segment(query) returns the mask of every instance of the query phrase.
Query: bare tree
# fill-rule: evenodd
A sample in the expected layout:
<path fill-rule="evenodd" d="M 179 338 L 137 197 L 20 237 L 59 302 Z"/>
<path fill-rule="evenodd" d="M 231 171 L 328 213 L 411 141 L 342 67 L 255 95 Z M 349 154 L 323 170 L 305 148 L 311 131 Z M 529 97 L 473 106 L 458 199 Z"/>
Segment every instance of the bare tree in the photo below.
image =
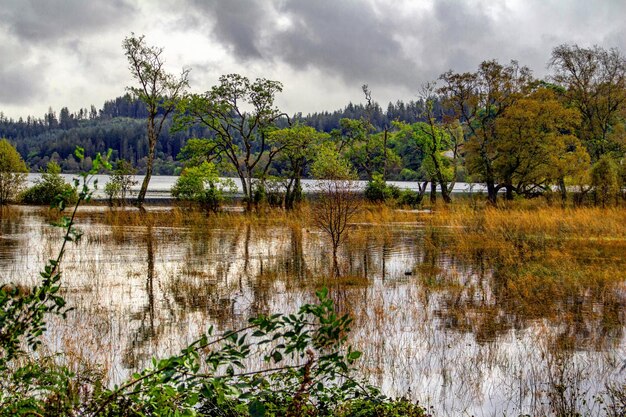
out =
<path fill-rule="evenodd" d="M 313 176 L 320 180 L 317 187 L 318 199 L 314 207 L 314 220 L 316 225 L 327 234 L 331 241 L 333 257 L 333 276 L 339 275 L 339 268 L 337 258 L 338 248 L 345 239 L 348 226 L 359 207 L 359 203 L 354 182 L 356 175 L 349 163 L 340 156 L 337 149 L 330 143 L 320 146 L 317 157 L 311 169 Z"/>
<path fill-rule="evenodd" d="M 188 86 L 189 69 L 183 69 L 178 78 L 167 72 L 164 67 L 165 62 L 162 56 L 163 48 L 147 46 L 143 35 L 138 37 L 131 33 L 131 37 L 126 37 L 122 45 L 129 63 L 129 68 L 135 80 L 139 83 L 139 87 L 129 87 L 128 90 L 136 97 L 146 104 L 148 114 L 147 121 L 147 135 L 149 148 L 146 172 L 137 200 L 137 205 L 142 209 L 148 185 L 153 171 L 153 165 L 157 141 L 167 117 L 174 111 L 177 102 Z"/>

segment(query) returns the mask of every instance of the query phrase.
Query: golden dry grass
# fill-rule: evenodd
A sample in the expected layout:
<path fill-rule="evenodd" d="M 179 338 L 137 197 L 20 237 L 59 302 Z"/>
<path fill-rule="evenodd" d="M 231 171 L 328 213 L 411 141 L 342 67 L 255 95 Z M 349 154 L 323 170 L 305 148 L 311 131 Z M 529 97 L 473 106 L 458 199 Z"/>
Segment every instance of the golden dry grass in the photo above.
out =
<path fill-rule="evenodd" d="M 615 337 L 608 337 L 619 331 L 625 319 L 626 300 L 622 296 L 626 281 L 626 210 L 617 208 L 588 208 L 564 209 L 525 202 L 505 208 L 484 207 L 476 210 L 466 204 L 456 204 L 420 216 L 425 223 L 424 248 L 431 251 L 444 251 L 476 271 L 487 270 L 491 273 L 489 293 L 481 293 L 480 288 L 467 283 L 460 287 L 455 279 L 437 281 L 438 289 L 445 289 L 448 308 L 445 313 L 449 322 L 462 331 L 466 328 L 486 337 L 498 329 L 505 330 L 519 320 L 547 319 L 564 326 L 563 339 L 573 346 L 587 341 L 597 346 Z"/>
<path fill-rule="evenodd" d="M 110 209 L 106 207 L 94 210 L 94 206 L 89 206 L 90 210 L 79 210 L 77 218 L 94 220 L 110 226 L 151 226 L 190 227 L 196 226 L 219 227 L 239 226 L 248 224 L 263 225 L 276 225 L 306 227 L 312 227 L 314 223 L 314 205 L 305 203 L 291 212 L 278 208 L 263 207 L 251 212 L 244 212 L 237 210 L 230 210 L 217 213 L 208 213 L 198 208 L 182 206 L 155 207 L 143 213 L 134 208 L 118 209 Z M 400 210 L 389 207 L 383 204 L 363 204 L 350 223 L 355 225 L 364 224 L 412 223 L 417 221 L 419 213 L 411 210 Z M 58 212 L 54 211 L 48 214 L 53 218 L 58 217 Z"/>

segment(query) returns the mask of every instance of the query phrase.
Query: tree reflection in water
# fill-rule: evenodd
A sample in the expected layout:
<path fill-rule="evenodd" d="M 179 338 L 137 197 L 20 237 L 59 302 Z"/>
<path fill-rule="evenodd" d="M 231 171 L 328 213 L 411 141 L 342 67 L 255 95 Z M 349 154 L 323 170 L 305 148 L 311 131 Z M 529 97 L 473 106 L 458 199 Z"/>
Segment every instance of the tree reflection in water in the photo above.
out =
<path fill-rule="evenodd" d="M 85 241 L 67 254 L 64 274 L 67 301 L 78 309 L 65 326 L 50 327 L 50 339 L 91 349 L 89 358 L 107 364 L 112 383 L 146 363 L 152 355 L 163 356 L 176 351 L 212 324 L 221 330 L 241 326 L 249 316 L 272 312 L 287 312 L 312 299 L 314 289 L 326 284 L 340 312 L 354 316 L 352 343 L 363 351 L 362 371 L 389 394 L 410 396 L 436 405 L 436 415 L 457 415 L 463 410 L 474 414 L 486 409 L 498 414 L 539 414 L 553 406 L 563 410 L 593 403 L 593 397 L 608 383 L 626 380 L 619 355 L 626 347 L 624 328 L 626 293 L 622 280 L 591 280 L 599 270 L 608 275 L 625 270 L 626 262 L 617 250 L 594 242 L 592 259 L 590 249 L 579 245 L 577 253 L 567 253 L 566 246 L 559 249 L 578 274 L 575 281 L 567 282 L 565 264 L 527 255 L 520 266 L 491 248 L 476 246 L 466 252 L 454 251 L 454 235 L 445 229 L 410 226 L 355 226 L 339 253 L 343 276 L 328 279 L 329 259 L 323 235 L 297 225 L 266 226 L 254 224 L 208 228 L 203 225 L 180 228 L 149 225 L 118 228 L 100 224 L 96 216 L 84 227 Z M 0 273 L 3 278 L 18 282 L 30 273 L 28 262 L 38 266 L 48 254 L 25 258 L 31 247 L 47 248 L 53 239 L 43 213 L 24 213 L 22 226 L 2 226 Z M 551 389 L 565 383 L 578 393 Z M 110 339 L 110 349 L 97 348 L 103 339 Z"/>

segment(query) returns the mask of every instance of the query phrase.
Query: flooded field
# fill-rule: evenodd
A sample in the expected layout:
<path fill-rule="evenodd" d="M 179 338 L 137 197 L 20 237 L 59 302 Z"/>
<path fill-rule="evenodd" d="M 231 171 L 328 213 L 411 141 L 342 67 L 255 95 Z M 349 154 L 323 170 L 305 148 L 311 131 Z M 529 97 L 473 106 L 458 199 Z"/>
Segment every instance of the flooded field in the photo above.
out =
<path fill-rule="evenodd" d="M 327 285 L 338 309 L 355 317 L 350 342 L 363 353 L 359 372 L 390 395 L 411 397 L 432 408 L 435 416 L 570 415 L 610 415 L 612 405 L 626 381 L 626 338 L 624 332 L 626 297 L 626 230 L 615 227 L 625 214 L 612 213 L 616 220 L 605 230 L 594 222 L 592 212 L 587 223 L 591 231 L 583 233 L 566 220 L 534 224 L 523 231 L 519 221 L 501 230 L 495 220 L 463 217 L 435 218 L 429 213 L 415 213 L 412 219 L 376 224 L 363 220 L 352 226 L 348 240 L 340 249 L 341 277 L 331 278 L 330 249 L 323 235 L 305 222 L 230 221 L 137 224 L 107 221 L 106 208 L 85 208 L 77 223 L 84 233 L 81 244 L 69 246 L 63 265 L 64 296 L 74 309 L 66 321 L 52 320 L 46 337 L 50 351 L 63 351 L 74 365 L 100 363 L 112 384 L 149 363 L 150 358 L 175 353 L 212 325 L 224 330 L 243 326 L 249 317 L 262 313 L 295 311 L 302 303 L 313 301 L 315 290 Z M 32 285 L 45 261 L 57 253 L 63 231 L 49 225 L 49 210 L 18 206 L 0 221 L 0 281 Z"/>

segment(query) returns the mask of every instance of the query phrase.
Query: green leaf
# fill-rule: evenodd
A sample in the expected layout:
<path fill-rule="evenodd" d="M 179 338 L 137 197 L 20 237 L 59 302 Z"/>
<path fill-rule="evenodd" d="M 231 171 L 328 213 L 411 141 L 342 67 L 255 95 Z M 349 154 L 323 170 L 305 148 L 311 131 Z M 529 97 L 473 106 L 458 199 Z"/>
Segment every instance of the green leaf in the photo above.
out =
<path fill-rule="evenodd" d="M 347 356 L 348 360 L 353 361 L 361 357 L 362 353 L 359 351 L 353 351 L 349 353 L 348 354 Z"/>
<path fill-rule="evenodd" d="M 328 289 L 327 287 L 323 287 L 321 290 L 316 292 L 316 295 L 320 301 L 322 301 L 326 299 L 328 294 Z"/>
<path fill-rule="evenodd" d="M 248 406 L 248 412 L 250 413 L 251 417 L 264 417 L 266 412 L 266 408 L 264 404 L 257 400 L 253 400 L 255 401 L 250 402 Z"/>
<path fill-rule="evenodd" d="M 274 351 L 272 354 L 272 359 L 276 362 L 280 362 L 283 358 L 282 354 L 278 351 Z"/>

